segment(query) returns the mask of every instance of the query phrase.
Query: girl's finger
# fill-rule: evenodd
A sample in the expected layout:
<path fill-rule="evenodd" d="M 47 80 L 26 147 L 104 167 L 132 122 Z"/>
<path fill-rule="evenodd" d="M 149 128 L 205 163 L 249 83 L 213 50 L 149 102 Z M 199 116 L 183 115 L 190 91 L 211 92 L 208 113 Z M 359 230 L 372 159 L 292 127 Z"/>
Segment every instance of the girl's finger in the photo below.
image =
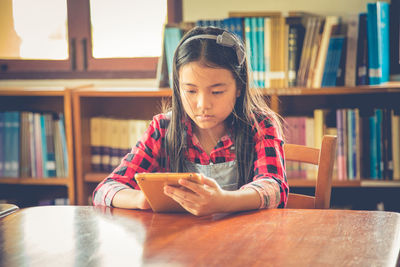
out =
<path fill-rule="evenodd" d="M 199 200 L 199 197 L 195 194 L 192 192 L 188 190 L 183 190 L 179 188 L 175 188 L 170 186 L 165 186 L 164 189 L 164 193 L 168 196 L 172 198 L 176 201 L 180 203 L 183 201 L 188 202 L 194 203 Z"/>
<path fill-rule="evenodd" d="M 186 188 L 190 190 L 199 195 L 203 195 L 207 193 L 208 192 L 204 186 L 204 184 L 199 184 L 195 182 L 185 179 L 181 179 L 178 181 L 180 185 L 184 188 Z"/>
<path fill-rule="evenodd" d="M 218 187 L 218 186 L 217 182 L 213 179 L 207 177 L 203 175 L 202 176 L 202 182 L 206 185 L 207 185 L 211 187 Z"/>

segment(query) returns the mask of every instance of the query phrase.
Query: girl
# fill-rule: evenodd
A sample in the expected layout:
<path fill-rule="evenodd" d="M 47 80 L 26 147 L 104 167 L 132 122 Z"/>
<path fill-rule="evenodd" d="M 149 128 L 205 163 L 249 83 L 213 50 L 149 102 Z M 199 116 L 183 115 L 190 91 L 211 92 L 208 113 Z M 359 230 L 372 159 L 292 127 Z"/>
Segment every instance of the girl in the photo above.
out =
<path fill-rule="evenodd" d="M 149 205 L 134 179 L 135 173 L 146 172 L 196 172 L 202 174 L 202 185 L 181 179 L 180 188 L 165 186 L 164 193 L 182 205 L 186 210 L 195 215 L 203 215 L 221 212 L 230 212 L 255 209 L 285 207 L 288 194 L 288 186 L 284 166 L 283 142 L 279 117 L 267 105 L 258 91 L 249 89 L 249 77 L 246 58 L 242 42 L 234 35 L 221 29 L 212 27 L 195 27 L 183 37 L 174 54 L 173 79 L 173 94 L 170 112 L 155 116 L 144 136 L 109 177 L 99 184 L 95 190 L 93 198 L 94 205 L 102 205 L 132 209 L 150 209 Z"/>

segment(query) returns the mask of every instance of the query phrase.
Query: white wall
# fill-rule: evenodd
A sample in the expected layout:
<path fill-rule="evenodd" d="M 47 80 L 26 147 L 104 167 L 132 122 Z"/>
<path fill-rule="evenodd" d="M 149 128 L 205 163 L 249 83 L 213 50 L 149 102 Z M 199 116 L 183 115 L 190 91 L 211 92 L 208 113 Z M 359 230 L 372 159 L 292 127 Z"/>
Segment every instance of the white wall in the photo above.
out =
<path fill-rule="evenodd" d="M 353 14 L 366 11 L 366 6 L 368 2 L 374 2 L 374 0 L 183 0 L 183 17 L 184 21 L 195 21 L 199 19 L 219 19 L 227 17 L 230 11 L 280 11 L 284 12 L 293 11 L 305 11 L 323 15 L 344 15 Z"/>

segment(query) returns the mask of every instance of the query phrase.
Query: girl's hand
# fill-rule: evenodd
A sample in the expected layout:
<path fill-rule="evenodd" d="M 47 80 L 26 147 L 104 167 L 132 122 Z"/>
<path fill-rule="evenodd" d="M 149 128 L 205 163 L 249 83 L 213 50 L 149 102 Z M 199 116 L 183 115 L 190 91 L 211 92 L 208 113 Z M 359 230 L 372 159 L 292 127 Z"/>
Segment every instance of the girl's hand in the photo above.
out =
<path fill-rule="evenodd" d="M 212 214 L 218 212 L 223 212 L 224 204 L 226 195 L 224 190 L 220 188 L 220 187 L 215 180 L 206 177 L 202 175 L 201 180 L 203 184 L 199 184 L 185 179 L 180 179 L 179 183 L 182 187 L 179 188 L 166 185 L 164 188 L 164 193 L 176 201 L 184 208 L 189 212 L 193 214 L 198 216 Z"/>

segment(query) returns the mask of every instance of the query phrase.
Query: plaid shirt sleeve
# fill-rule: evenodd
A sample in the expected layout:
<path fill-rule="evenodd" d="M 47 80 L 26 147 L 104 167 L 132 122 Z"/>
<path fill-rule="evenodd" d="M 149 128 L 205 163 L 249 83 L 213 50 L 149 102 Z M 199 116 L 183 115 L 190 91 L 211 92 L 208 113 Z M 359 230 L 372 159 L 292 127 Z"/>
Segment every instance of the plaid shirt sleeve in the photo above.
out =
<path fill-rule="evenodd" d="M 283 208 L 286 206 L 289 189 L 285 169 L 283 145 L 284 143 L 275 126 L 274 126 L 269 118 L 265 118 L 258 124 L 260 126 L 255 135 L 255 145 L 256 159 L 254 163 L 254 173 L 255 175 L 252 182 L 242 186 L 242 189 L 247 188 L 251 188 L 255 190 L 259 193 L 261 201 L 260 209 L 265 208 Z"/>
<path fill-rule="evenodd" d="M 132 149 L 121 161 L 120 165 L 105 179 L 97 186 L 93 193 L 93 205 L 98 206 L 111 206 L 112 200 L 116 193 L 121 190 L 130 188 L 140 190 L 134 178 L 135 173 L 150 172 L 159 172 L 164 171 L 159 165 L 161 154 L 162 140 L 164 139 L 167 126 L 169 121 L 164 114 L 160 114 L 154 117 L 150 125 L 139 142 Z"/>

